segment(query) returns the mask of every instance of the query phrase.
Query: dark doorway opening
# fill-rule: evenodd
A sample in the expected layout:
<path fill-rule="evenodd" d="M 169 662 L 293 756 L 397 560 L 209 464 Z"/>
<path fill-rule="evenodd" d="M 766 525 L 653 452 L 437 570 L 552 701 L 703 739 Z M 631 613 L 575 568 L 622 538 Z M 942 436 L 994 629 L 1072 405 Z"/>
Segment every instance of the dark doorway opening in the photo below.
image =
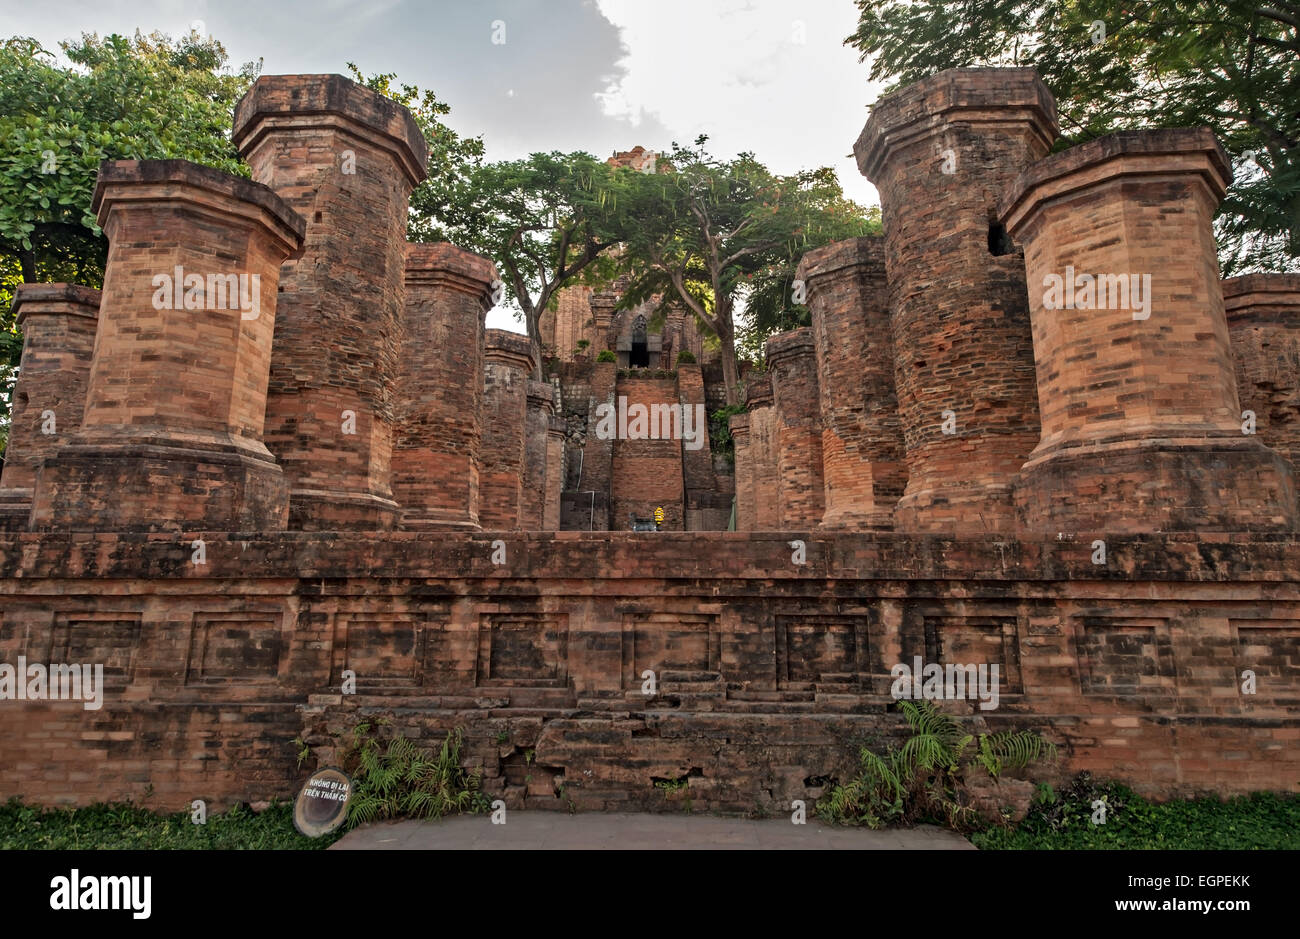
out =
<path fill-rule="evenodd" d="M 646 323 L 644 315 L 638 315 L 633 323 L 631 350 L 629 356 L 629 366 L 635 368 L 647 368 L 649 364 L 649 356 L 646 335 Z"/>

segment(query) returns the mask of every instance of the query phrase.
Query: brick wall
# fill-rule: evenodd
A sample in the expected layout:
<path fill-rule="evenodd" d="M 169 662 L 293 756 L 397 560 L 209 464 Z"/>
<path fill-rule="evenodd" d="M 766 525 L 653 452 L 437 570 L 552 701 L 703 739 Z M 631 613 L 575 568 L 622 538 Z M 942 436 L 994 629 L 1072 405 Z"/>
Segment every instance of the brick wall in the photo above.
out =
<path fill-rule="evenodd" d="M 613 447 L 610 527 L 616 531 L 627 531 L 630 527 L 629 515 L 635 514 L 639 518 L 651 518 L 656 507 L 662 507 L 665 512 L 664 530 L 683 531 L 685 524 L 684 451 L 681 439 L 617 439 Z M 643 405 L 649 414 L 655 405 L 676 406 L 680 399 L 675 379 L 622 378 L 617 381 L 616 398 L 625 398 L 628 409 L 638 404 Z"/>
<path fill-rule="evenodd" d="M 1297 503 L 1290 465 L 1253 435 L 1243 435 L 1236 380 L 1220 285 L 1211 219 L 1231 177 L 1230 163 L 1209 129 L 1120 132 L 1057 154 L 1028 169 L 1006 196 L 1002 215 L 1010 232 L 1025 246 L 1042 418 L 1042 438 L 1025 465 L 1016 496 L 1026 525 L 1041 531 L 1295 528 Z"/>
<path fill-rule="evenodd" d="M 1222 287 L 1237 381 L 1239 402 L 1242 409 L 1254 411 L 1257 433 L 1261 441 L 1289 459 L 1293 469 L 1300 469 L 1300 276 L 1255 274 L 1223 280 Z"/>
<path fill-rule="evenodd" d="M 32 801 L 81 803 L 128 798 L 164 809 L 292 796 L 310 768 L 296 769 L 294 738 L 302 735 L 328 764 L 327 733 L 387 713 L 401 732 L 435 744 L 452 725 L 466 728 L 466 763 L 484 769 L 487 790 L 518 806 L 564 810 L 559 784 L 580 809 L 669 808 L 654 779 L 684 779 L 699 810 L 772 810 L 821 793 L 823 777 L 850 773 L 862 735 L 894 740 L 902 725 L 888 691 L 896 662 L 999 663 L 999 708 L 951 703 L 971 731 L 1038 728 L 1062 747 L 1062 765 L 1041 771 L 1051 781 L 1085 769 L 1160 796 L 1294 789 L 1300 767 L 1299 550 L 1291 536 L 1179 534 L 1115 538 L 1105 567 L 1094 566 L 1087 541 L 961 539 L 884 533 L 507 534 L 505 565 L 493 565 L 493 533 L 356 533 L 207 534 L 207 565 L 193 566 L 188 535 L 19 533 L 0 537 L 0 653 L 5 661 L 102 662 L 108 687 L 101 710 L 86 710 L 76 702 L 5 701 L 0 706 L 0 787 Z M 659 696 L 648 701 L 639 692 L 645 667 L 659 674 Z M 791 534 L 807 539 L 806 564 L 791 564 Z M 358 695 L 339 696 L 344 667 L 356 671 Z M 1257 672 L 1257 694 L 1242 695 L 1239 676 L 1247 667 Z M 527 774 L 515 767 L 527 748 L 535 751 Z"/>
<path fill-rule="evenodd" d="M 257 180 L 271 187 L 308 221 L 303 255 L 284 265 L 267 409 L 266 440 L 291 483 L 291 525 L 297 529 L 391 528 L 399 513 L 390 488 L 395 396 L 404 301 L 405 237 L 410 191 L 426 177 L 427 143 L 410 113 L 389 99 L 339 75 L 261 76 L 235 108 L 233 141 Z"/>
<path fill-rule="evenodd" d="M 773 397 L 773 425 L 775 434 L 777 515 L 778 529 L 796 529 L 812 528 L 820 524 L 824 511 L 824 484 L 822 458 L 822 431 L 818 380 L 813 339 L 808 327 L 770 337 L 766 347 Z"/>
<path fill-rule="evenodd" d="M 489 260 L 446 244 L 407 244 L 403 336 L 396 392 L 396 431 L 392 462 L 394 497 L 401 507 L 403 528 L 478 528 L 479 473 L 484 363 L 484 321 L 497 271 Z"/>
<path fill-rule="evenodd" d="M 9 429 L 0 484 L 0 529 L 26 530 L 30 519 L 32 492 L 40 466 L 82 423 L 101 297 L 100 291 L 72 284 L 22 284 L 15 290 L 13 313 L 24 338 L 19 371 L 13 392 Z"/>
<path fill-rule="evenodd" d="M 1004 190 L 1022 169 L 1048 152 L 1056 136 L 1055 104 L 1036 74 L 1030 69 L 949 69 L 879 99 L 854 149 L 860 170 L 879 188 L 886 245 L 896 383 L 909 472 L 908 487 L 895 512 L 900 529 L 990 532 L 1012 530 L 1017 523 L 1011 487 L 1039 435 L 1033 352 L 1022 256 L 997 243 L 997 207 Z"/>
<path fill-rule="evenodd" d="M 479 516 L 480 526 L 486 531 L 519 529 L 525 525 L 523 493 L 526 457 L 527 415 L 527 390 L 534 365 L 528 339 L 521 334 L 490 328 L 485 335 L 485 368 L 483 400 Z"/>

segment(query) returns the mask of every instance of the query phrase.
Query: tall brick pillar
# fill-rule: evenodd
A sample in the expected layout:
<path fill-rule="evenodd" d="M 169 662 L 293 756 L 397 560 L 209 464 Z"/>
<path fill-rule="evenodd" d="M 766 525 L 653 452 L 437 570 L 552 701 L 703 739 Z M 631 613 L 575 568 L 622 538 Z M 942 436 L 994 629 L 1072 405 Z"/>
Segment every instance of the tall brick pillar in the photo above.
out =
<path fill-rule="evenodd" d="M 838 242 L 805 254 L 795 276 L 805 282 L 816 350 L 821 405 L 825 511 L 822 527 L 845 529 L 887 529 L 893 526 L 893 511 L 908 482 L 894 382 L 892 345 L 889 340 L 888 289 L 883 238 L 865 237 Z"/>
<path fill-rule="evenodd" d="M 1130 532 L 1188 529 L 1266 529 L 1293 526 L 1296 510 L 1294 483 L 1288 462 L 1254 436 L 1244 435 L 1211 221 L 1232 174 L 1226 156 L 1208 129 L 1121 132 L 1046 158 L 1026 171 L 1007 194 L 1002 215 L 1011 234 L 1024 245 L 1034 331 L 1043 437 L 1025 465 L 1017 495 L 1028 528 L 1049 531 L 1075 528 Z"/>
<path fill-rule="evenodd" d="M 780 529 L 806 530 L 819 527 L 824 513 L 824 484 L 822 460 L 822 432 L 815 349 L 811 330 L 805 327 L 773 336 L 766 342 L 766 356 L 772 380 L 777 479 L 777 510 Z"/>
<path fill-rule="evenodd" d="M 729 428 L 733 443 L 735 483 L 736 531 L 754 530 L 755 518 L 755 496 L 754 489 L 753 456 L 750 450 L 750 414 L 733 414 L 729 419 Z"/>
<path fill-rule="evenodd" d="M 302 245 L 304 221 L 267 187 L 184 161 L 107 161 L 101 167 L 92 205 L 110 243 L 82 428 L 40 468 L 35 491 L 31 527 L 115 530 L 283 530 L 288 510 L 286 482 L 262 438 L 280 264 Z"/>
<path fill-rule="evenodd" d="M 396 376 L 403 310 L 405 234 L 410 190 L 426 177 L 427 143 L 410 113 L 390 100 L 339 75 L 262 76 L 235 108 L 233 141 L 252 169 L 253 178 L 271 187 L 308 221 L 303 257 L 285 265 L 267 410 L 266 442 L 278 458 L 291 485 L 291 526 L 305 529 L 378 529 L 392 527 L 398 513 L 391 486 Z"/>
<path fill-rule="evenodd" d="M 747 381 L 746 394 L 750 433 L 749 449 L 753 499 L 754 505 L 753 522 L 749 530 L 772 531 L 781 529 L 778 491 L 777 428 L 772 385 L 772 375 L 755 375 Z"/>
<path fill-rule="evenodd" d="M 879 99 L 854 149 L 860 170 L 879 189 L 883 214 L 897 392 L 910 478 L 894 515 L 899 529 L 977 532 L 1015 528 L 1012 488 L 1019 470 L 1039 436 L 1032 339 L 1026 301 L 1023 259 L 1005 240 L 995 213 L 1003 191 L 1022 169 L 1048 152 L 1057 134 L 1054 101 L 1035 73 L 1028 69 L 950 69 Z"/>
<path fill-rule="evenodd" d="M 551 420 L 554 415 L 554 393 L 551 383 L 529 380 L 526 386 L 527 407 L 524 476 L 522 490 L 520 528 L 532 531 L 544 530 L 544 517 L 549 477 L 559 469 L 552 470 L 549 464 L 549 437 Z"/>
<path fill-rule="evenodd" d="M 592 314 L 595 339 L 592 354 L 593 361 L 600 351 L 607 348 L 612 349 L 616 338 L 610 335 L 613 321 L 613 312 L 619 298 L 618 293 L 610 291 L 600 291 L 591 293 L 589 301 Z"/>
<path fill-rule="evenodd" d="M 485 358 L 479 503 L 479 520 L 482 530 L 517 530 L 525 526 L 527 520 L 523 514 L 523 489 L 526 453 L 527 407 L 527 387 L 535 364 L 527 336 L 499 329 L 488 329 L 485 333 Z"/>
<path fill-rule="evenodd" d="M 392 459 L 392 489 L 402 513 L 402 528 L 478 530 L 478 497 L 485 312 L 491 307 L 491 286 L 498 276 L 490 260 L 447 243 L 427 244 L 410 243 L 406 248 L 404 330 L 397 387 L 396 428 Z"/>
<path fill-rule="evenodd" d="M 551 417 L 548 423 L 546 439 L 547 466 L 546 489 L 543 511 L 542 529 L 546 531 L 556 531 L 560 529 L 561 503 L 565 480 L 565 436 L 566 426 L 563 417 L 557 415 Z"/>
<path fill-rule="evenodd" d="M 20 284 L 15 293 L 12 310 L 24 338 L 20 369 L 13 393 L 10 427 L 0 482 L 0 530 L 25 530 L 29 523 L 34 485 L 41 463 L 81 427 L 101 299 L 101 291 L 75 284 Z"/>
<path fill-rule="evenodd" d="M 1236 370 L 1239 402 L 1242 409 L 1254 411 L 1258 438 L 1290 460 L 1293 469 L 1300 471 L 1300 274 L 1251 274 L 1222 281 L 1225 309 Z"/>

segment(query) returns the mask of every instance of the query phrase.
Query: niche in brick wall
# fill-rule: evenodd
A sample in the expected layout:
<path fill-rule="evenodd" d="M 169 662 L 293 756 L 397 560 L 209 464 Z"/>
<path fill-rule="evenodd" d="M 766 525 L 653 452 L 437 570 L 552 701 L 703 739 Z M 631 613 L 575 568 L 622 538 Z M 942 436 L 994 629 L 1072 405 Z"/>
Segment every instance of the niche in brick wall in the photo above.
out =
<path fill-rule="evenodd" d="M 477 676 L 479 686 L 564 688 L 568 683 L 567 658 L 568 614 L 523 614 L 508 612 L 480 613 Z"/>
<path fill-rule="evenodd" d="M 867 678 L 870 646 L 866 616 L 797 615 L 776 615 L 775 620 L 778 687 L 784 689 L 800 689 L 819 683 L 859 682 Z"/>
<path fill-rule="evenodd" d="M 1249 669 L 1255 672 L 1256 679 L 1256 694 L 1277 704 L 1300 705 L 1300 620 L 1255 620 L 1245 621 L 1233 619 L 1230 623 L 1237 666 L 1233 680 L 1240 693 L 1242 671 Z"/>
<path fill-rule="evenodd" d="M 354 671 L 358 692 L 423 686 L 429 613 L 359 612 L 341 612 L 335 615 L 333 684 L 341 686 L 344 668 Z"/>
<path fill-rule="evenodd" d="M 58 613 L 54 622 L 49 658 L 51 663 L 84 664 L 103 664 L 104 687 L 123 687 L 132 681 L 135 655 L 141 636 L 141 615 L 106 612 L 88 612 L 84 613 Z"/>
<path fill-rule="evenodd" d="M 719 620 L 718 615 L 662 612 L 635 612 L 624 614 L 622 634 L 624 689 L 639 688 L 642 682 L 641 673 L 649 668 L 662 680 L 664 671 L 715 672 L 719 670 L 720 650 Z"/>
<path fill-rule="evenodd" d="M 956 616 L 934 612 L 922 616 L 923 647 L 919 649 L 912 643 L 912 655 L 921 654 L 925 664 L 976 666 L 997 664 L 999 668 L 999 695 L 1023 694 L 1020 660 L 1018 617 L 1014 615 Z M 905 654 L 904 662 L 910 666 L 912 662 Z"/>
<path fill-rule="evenodd" d="M 211 681 L 275 681 L 285 647 L 284 618 L 282 611 L 268 609 L 237 612 L 196 612 L 194 616 L 187 670 L 187 683 Z"/>
<path fill-rule="evenodd" d="M 1076 636 L 1082 694 L 1124 696 L 1171 695 L 1176 693 L 1173 652 L 1169 621 L 1165 618 L 1137 618 L 1081 616 L 1076 619 Z"/>

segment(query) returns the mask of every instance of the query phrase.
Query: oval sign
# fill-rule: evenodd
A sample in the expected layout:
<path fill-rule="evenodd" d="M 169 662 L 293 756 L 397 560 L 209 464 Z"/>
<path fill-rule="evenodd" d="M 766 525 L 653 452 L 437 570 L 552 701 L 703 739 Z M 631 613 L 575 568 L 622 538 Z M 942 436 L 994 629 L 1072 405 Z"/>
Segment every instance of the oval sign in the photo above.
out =
<path fill-rule="evenodd" d="M 347 805 L 352 791 L 351 781 L 345 773 L 335 768 L 325 768 L 314 773 L 306 782 L 295 803 L 293 817 L 294 824 L 298 831 L 308 837 L 320 837 L 336 830 L 345 821 Z"/>

